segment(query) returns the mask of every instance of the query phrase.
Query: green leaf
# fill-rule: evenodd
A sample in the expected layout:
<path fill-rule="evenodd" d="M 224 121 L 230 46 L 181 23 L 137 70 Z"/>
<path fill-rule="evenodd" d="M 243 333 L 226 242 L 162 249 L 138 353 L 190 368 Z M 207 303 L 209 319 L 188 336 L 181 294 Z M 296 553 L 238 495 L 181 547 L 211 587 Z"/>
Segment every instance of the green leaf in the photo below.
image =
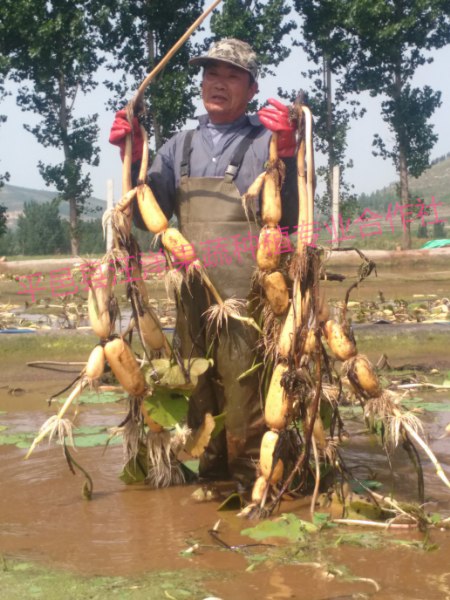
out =
<path fill-rule="evenodd" d="M 198 474 L 199 470 L 199 460 L 197 459 L 190 459 L 183 462 L 183 463 L 188 469 L 194 473 Z"/>
<path fill-rule="evenodd" d="M 314 512 L 313 517 L 313 524 L 319 528 L 320 529 L 331 527 L 333 528 L 338 526 L 335 524 L 330 522 L 330 514 L 328 513 L 324 513 Z"/>
<path fill-rule="evenodd" d="M 198 382 L 198 378 L 194 375 L 190 375 L 190 381 L 186 381 L 185 375 L 179 365 L 172 365 L 169 369 L 165 371 L 164 375 L 160 378 L 160 386 L 166 386 L 170 388 L 184 389 L 189 390 L 194 390 Z"/>
<path fill-rule="evenodd" d="M 213 439 L 224 429 L 225 425 L 225 423 L 226 413 L 222 413 L 220 414 L 213 417 L 213 418 L 215 422 L 215 426 L 214 429 L 211 434 L 211 439 Z"/>
<path fill-rule="evenodd" d="M 190 375 L 199 376 L 206 372 L 209 367 L 213 366 L 214 362 L 212 359 L 194 358 L 189 361 L 185 359 L 184 363 L 187 370 L 189 368 Z"/>
<path fill-rule="evenodd" d="M 351 485 L 352 491 L 358 494 L 364 494 L 367 490 L 367 489 L 371 490 L 378 489 L 382 487 L 382 483 L 375 480 L 364 480 L 358 481 L 352 480 Z"/>
<path fill-rule="evenodd" d="M 309 534 L 315 533 L 319 530 L 316 525 L 302 520 L 295 515 L 290 513 L 286 513 L 276 520 L 270 521 L 264 521 L 252 528 L 248 528 L 241 531 L 241 535 L 246 535 L 256 540 L 262 540 L 269 537 L 282 537 L 294 542 L 306 539 Z"/>
<path fill-rule="evenodd" d="M 148 471 L 147 447 L 143 444 L 140 445 L 137 457 L 130 459 L 123 469 L 118 478 L 128 485 L 137 483 L 141 483 L 147 478 Z"/>
<path fill-rule="evenodd" d="M 157 373 L 160 380 L 160 384 L 173 388 L 194 390 L 198 382 L 198 377 L 204 373 L 213 363 L 213 359 L 194 358 L 190 360 L 184 359 L 184 366 L 185 370 L 189 375 L 190 381 L 186 381 L 185 373 L 177 363 L 172 363 L 167 359 L 156 359 L 152 361 L 152 365 Z"/>
<path fill-rule="evenodd" d="M 154 369 L 157 373 L 160 379 L 163 376 L 166 371 L 170 368 L 171 364 L 170 360 L 168 359 L 152 359 L 151 363 Z"/>
<path fill-rule="evenodd" d="M 251 367 L 246 371 L 242 373 L 238 376 L 237 381 L 240 381 L 251 375 L 257 371 L 257 370 L 265 364 L 261 362 L 256 364 Z"/>
<path fill-rule="evenodd" d="M 171 428 L 185 420 L 187 416 L 188 408 L 188 398 L 176 391 L 169 390 L 160 386 L 155 386 L 153 394 L 144 400 L 145 407 L 153 420 L 164 427 Z"/>

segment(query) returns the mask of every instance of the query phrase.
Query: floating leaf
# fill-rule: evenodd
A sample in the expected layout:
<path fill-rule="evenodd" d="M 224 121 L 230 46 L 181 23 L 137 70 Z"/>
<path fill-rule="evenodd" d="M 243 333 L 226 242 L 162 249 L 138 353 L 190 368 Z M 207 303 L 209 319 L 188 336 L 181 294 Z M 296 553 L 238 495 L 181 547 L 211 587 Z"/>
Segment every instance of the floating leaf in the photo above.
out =
<path fill-rule="evenodd" d="M 313 524 L 315 525 L 320 529 L 331 527 L 337 527 L 337 525 L 333 523 L 330 522 L 330 514 L 326 513 L 314 512 L 313 517 Z"/>
<path fill-rule="evenodd" d="M 243 500 L 239 493 L 235 492 L 227 497 L 220 505 L 217 510 L 222 511 L 233 510 L 233 511 L 242 509 L 244 504 Z"/>
<path fill-rule="evenodd" d="M 402 399 L 402 406 L 406 407 L 410 409 L 420 409 L 425 410 L 429 412 L 446 412 L 450 411 L 450 402 L 428 402 L 422 398 L 414 397 L 415 398 Z"/>
<path fill-rule="evenodd" d="M 335 541 L 335 546 L 347 545 L 358 546 L 366 548 L 377 549 L 383 546 L 385 541 L 379 534 L 371 532 L 367 533 L 346 533 L 338 536 Z"/>
<path fill-rule="evenodd" d="M 75 437 L 75 446 L 81 448 L 100 446 L 107 444 L 114 445 L 123 443 L 119 437 L 114 437 L 111 439 L 110 433 L 104 432 L 102 433 L 97 433 L 88 435 L 78 436 Z"/>
<path fill-rule="evenodd" d="M 18 433 L 14 434 L 0 434 L 0 445 L 14 445 L 19 448 L 28 448 L 33 437 L 33 433 Z"/>
<path fill-rule="evenodd" d="M 125 397 L 123 392 L 104 391 L 106 392 L 98 392 L 94 390 L 85 390 L 79 397 L 78 401 L 82 404 L 97 404 L 112 403 L 117 402 Z M 57 400 L 61 403 L 65 402 L 65 398 Z"/>
<path fill-rule="evenodd" d="M 286 513 L 276 520 L 271 521 L 267 520 L 260 523 L 254 527 L 245 529 L 241 531 L 241 535 L 246 535 L 256 540 L 262 540 L 268 537 L 281 537 L 286 538 L 293 542 L 304 540 L 310 534 L 319 531 L 316 525 L 300 519 L 295 515 L 290 513 Z"/>

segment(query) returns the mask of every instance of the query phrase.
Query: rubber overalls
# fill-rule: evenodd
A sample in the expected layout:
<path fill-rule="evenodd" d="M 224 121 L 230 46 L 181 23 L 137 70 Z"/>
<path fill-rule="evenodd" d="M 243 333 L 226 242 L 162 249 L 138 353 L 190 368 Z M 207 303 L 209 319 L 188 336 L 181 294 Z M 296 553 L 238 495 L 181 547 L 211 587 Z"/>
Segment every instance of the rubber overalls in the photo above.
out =
<path fill-rule="evenodd" d="M 214 322 L 208 327 L 204 313 L 212 302 L 200 280 L 196 276 L 188 286 L 183 284 L 180 306 L 177 315 L 176 336 L 183 357 L 210 356 L 214 359 L 214 366 L 203 375 L 189 403 L 188 425 L 194 429 L 201 425 L 207 412 L 216 415 L 225 413 L 225 429 L 209 445 L 200 459 L 200 476 L 209 479 L 231 478 L 247 488 L 254 480 L 264 426 L 259 389 L 259 375 L 254 373 L 238 381 L 239 376 L 254 365 L 258 335 L 255 329 L 232 318 L 218 331 Z M 251 301 L 252 277 L 255 267 L 255 255 L 259 229 L 257 224 L 248 220 L 243 209 L 240 194 L 233 180 L 241 165 L 246 152 L 259 129 L 255 128 L 238 146 L 223 178 L 213 177 L 189 177 L 190 146 L 193 132 L 188 132 L 184 144 L 180 183 L 177 191 L 176 210 L 180 230 L 188 241 L 194 245 L 198 256 L 206 267 L 210 278 L 223 300 L 233 297 Z"/>

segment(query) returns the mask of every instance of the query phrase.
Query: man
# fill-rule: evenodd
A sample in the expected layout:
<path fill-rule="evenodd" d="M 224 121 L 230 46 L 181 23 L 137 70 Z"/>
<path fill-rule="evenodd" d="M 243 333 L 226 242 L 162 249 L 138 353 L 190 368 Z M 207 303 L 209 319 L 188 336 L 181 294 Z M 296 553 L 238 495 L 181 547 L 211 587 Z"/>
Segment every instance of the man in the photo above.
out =
<path fill-rule="evenodd" d="M 289 158 L 295 152 L 295 135 L 286 106 L 271 100 L 273 108 L 264 108 L 259 113 L 260 118 L 246 115 L 247 106 L 258 90 L 257 80 L 258 68 L 255 53 L 247 43 L 228 37 L 212 45 L 207 54 L 189 60 L 191 65 L 203 67 L 202 96 L 206 114 L 199 118 L 199 125 L 195 130 L 181 132 L 173 137 L 160 148 L 149 172 L 149 184 L 167 217 L 176 214 L 181 232 L 194 247 L 208 269 L 210 278 L 224 300 L 232 297 L 247 300 L 253 311 L 255 307 L 251 281 L 255 267 L 254 252 L 251 247 L 258 234 L 258 226 L 248 221 L 240 198 L 265 167 L 272 130 L 279 131 L 279 156 Z M 257 334 L 251 327 L 232 319 L 217 332 L 215 325 L 209 327 L 204 314 L 212 302 L 197 277 L 189 286 L 183 286 L 177 320 L 175 339 L 184 357 L 211 355 L 215 365 L 202 377 L 190 401 L 188 423 L 194 429 L 200 426 L 207 411 L 215 415 L 225 413 L 225 430 L 210 443 L 200 461 L 200 477 L 215 479 L 230 477 L 247 488 L 254 479 L 264 422 L 261 406 L 259 372 L 242 377 L 257 362 L 256 353 Z M 123 147 L 125 135 L 131 131 L 123 110 L 118 112 L 111 131 L 110 142 Z M 284 202 L 281 226 L 294 226 L 297 222 L 297 200 L 295 195 Z M 139 160 L 140 140 L 134 139 L 133 160 Z"/>

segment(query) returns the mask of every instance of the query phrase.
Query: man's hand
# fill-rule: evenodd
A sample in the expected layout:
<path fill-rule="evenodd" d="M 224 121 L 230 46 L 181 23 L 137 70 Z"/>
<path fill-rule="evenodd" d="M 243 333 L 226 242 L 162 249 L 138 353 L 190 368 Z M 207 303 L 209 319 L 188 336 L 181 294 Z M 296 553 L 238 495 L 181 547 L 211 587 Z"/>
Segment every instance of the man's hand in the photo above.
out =
<path fill-rule="evenodd" d="M 278 154 L 280 158 L 294 156 L 296 149 L 295 128 L 295 123 L 289 120 L 289 107 L 272 98 L 267 101 L 273 108 L 266 106 L 258 111 L 258 115 L 263 125 L 268 129 L 278 133 Z"/>
<path fill-rule="evenodd" d="M 119 146 L 120 150 L 120 154 L 122 161 L 124 157 L 126 136 L 131 132 L 131 127 L 127 119 L 126 112 L 125 110 L 119 110 L 116 114 L 110 133 L 109 142 L 114 145 Z M 135 116 L 132 121 L 133 123 L 132 151 L 132 163 L 140 161 L 142 157 L 143 147 L 143 141 L 138 120 Z"/>

